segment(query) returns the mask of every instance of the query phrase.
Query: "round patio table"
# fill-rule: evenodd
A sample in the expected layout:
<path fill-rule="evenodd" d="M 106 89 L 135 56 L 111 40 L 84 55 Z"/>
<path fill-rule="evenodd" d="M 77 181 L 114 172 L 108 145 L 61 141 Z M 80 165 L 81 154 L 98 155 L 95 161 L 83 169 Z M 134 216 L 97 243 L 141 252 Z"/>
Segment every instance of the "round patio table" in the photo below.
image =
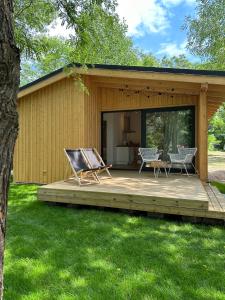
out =
<path fill-rule="evenodd" d="M 171 164 L 166 161 L 158 160 L 154 161 L 151 161 L 147 163 L 146 162 L 146 167 L 149 167 L 154 168 L 154 176 L 157 178 L 162 168 L 164 171 L 167 178 L 168 176 L 167 168 L 168 169 L 172 168 L 171 167 Z"/>

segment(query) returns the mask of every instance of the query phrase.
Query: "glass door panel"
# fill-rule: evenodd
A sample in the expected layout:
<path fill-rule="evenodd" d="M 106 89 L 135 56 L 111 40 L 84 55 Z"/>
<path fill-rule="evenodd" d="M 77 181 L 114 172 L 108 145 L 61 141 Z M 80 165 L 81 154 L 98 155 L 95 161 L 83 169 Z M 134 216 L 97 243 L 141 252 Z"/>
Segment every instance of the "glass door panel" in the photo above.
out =
<path fill-rule="evenodd" d="M 102 156 L 104 161 L 108 164 L 112 164 L 114 169 L 128 169 L 135 170 L 139 167 L 138 163 L 139 159 L 138 153 L 138 149 L 141 143 L 141 111 L 121 111 L 119 112 L 104 112 L 102 115 Z"/>
<path fill-rule="evenodd" d="M 168 160 L 168 152 L 173 153 L 177 153 L 177 145 L 188 147 L 194 147 L 194 130 L 195 132 L 194 123 L 194 108 L 189 108 L 177 109 L 173 109 L 165 110 L 164 109 L 151 111 L 144 111 L 143 126 L 145 128 L 142 128 L 143 136 L 142 143 L 144 147 L 156 147 L 160 150 L 162 150 L 162 159 Z"/>

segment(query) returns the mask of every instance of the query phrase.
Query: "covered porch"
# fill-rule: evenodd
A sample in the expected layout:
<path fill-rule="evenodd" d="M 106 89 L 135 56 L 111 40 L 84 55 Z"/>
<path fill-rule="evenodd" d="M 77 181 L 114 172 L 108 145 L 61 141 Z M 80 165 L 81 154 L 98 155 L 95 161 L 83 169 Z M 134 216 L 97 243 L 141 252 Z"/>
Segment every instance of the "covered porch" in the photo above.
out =
<path fill-rule="evenodd" d="M 215 189 L 204 183 L 195 175 L 188 177 L 184 175 L 178 175 L 171 174 L 167 179 L 163 173 L 157 178 L 150 172 L 144 172 L 140 174 L 136 171 L 118 171 L 114 170 L 112 173 L 113 179 L 102 179 L 100 184 L 82 186 L 78 186 L 73 180 L 55 182 L 40 187 L 38 191 L 38 197 L 39 201 L 56 202 L 83 205 L 102 207 L 116 208 L 155 213 L 178 215 L 203 218 L 220 219 L 225 220 L 225 200 Z"/>
<path fill-rule="evenodd" d="M 74 72 L 80 75 L 88 91 L 75 88 L 74 81 L 61 69 L 42 78 L 28 86 L 23 87 L 19 94 L 20 132 L 15 151 L 14 162 L 14 181 L 20 182 L 51 183 L 65 179 L 70 175 L 66 171 L 68 163 L 63 152 L 64 148 L 69 149 L 95 147 L 107 163 L 119 167 L 124 166 L 129 169 L 137 168 L 137 150 L 140 146 L 146 148 L 156 147 L 163 152 L 163 160 L 167 160 L 166 153 L 176 153 L 177 145 L 187 147 L 197 147 L 195 163 L 200 179 L 206 183 L 208 179 L 208 139 L 208 121 L 218 108 L 225 100 L 225 72 L 178 69 L 168 69 L 147 67 L 102 65 L 88 65 L 88 70 L 84 69 L 79 65 L 75 65 Z"/>

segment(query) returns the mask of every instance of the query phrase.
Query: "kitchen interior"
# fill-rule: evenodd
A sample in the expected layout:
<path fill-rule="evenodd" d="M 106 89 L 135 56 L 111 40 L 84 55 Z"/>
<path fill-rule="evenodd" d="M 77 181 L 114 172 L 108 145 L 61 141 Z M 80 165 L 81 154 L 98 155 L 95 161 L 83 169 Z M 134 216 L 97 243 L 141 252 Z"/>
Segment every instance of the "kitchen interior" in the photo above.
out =
<path fill-rule="evenodd" d="M 112 164 L 114 169 L 131 169 L 135 170 L 138 169 L 139 164 L 138 149 L 141 143 L 141 111 L 125 111 L 123 112 L 117 112 L 103 113 L 102 136 L 102 146 L 103 153 L 102 153 L 104 161 L 108 164 Z"/>

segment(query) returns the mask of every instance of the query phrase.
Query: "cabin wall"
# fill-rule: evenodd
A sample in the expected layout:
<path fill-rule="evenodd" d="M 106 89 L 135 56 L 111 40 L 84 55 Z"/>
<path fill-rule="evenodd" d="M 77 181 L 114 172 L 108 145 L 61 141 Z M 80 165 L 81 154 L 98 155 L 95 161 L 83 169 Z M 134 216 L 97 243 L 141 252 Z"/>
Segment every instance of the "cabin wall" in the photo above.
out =
<path fill-rule="evenodd" d="M 84 147 L 94 147 L 100 151 L 100 147 L 101 127 L 101 105 L 100 92 L 99 88 L 92 84 L 89 78 L 87 78 L 86 77 L 85 84 L 88 89 L 88 93 L 85 93 L 84 98 Z"/>
<path fill-rule="evenodd" d="M 84 93 L 76 88 L 72 79 L 64 79 L 19 99 L 18 104 L 20 130 L 15 150 L 14 163 L 14 180 L 17 182 L 29 182 L 46 183 L 56 181 L 66 177 L 70 172 L 63 150 L 65 148 L 74 148 L 79 147 L 84 144 Z"/>

